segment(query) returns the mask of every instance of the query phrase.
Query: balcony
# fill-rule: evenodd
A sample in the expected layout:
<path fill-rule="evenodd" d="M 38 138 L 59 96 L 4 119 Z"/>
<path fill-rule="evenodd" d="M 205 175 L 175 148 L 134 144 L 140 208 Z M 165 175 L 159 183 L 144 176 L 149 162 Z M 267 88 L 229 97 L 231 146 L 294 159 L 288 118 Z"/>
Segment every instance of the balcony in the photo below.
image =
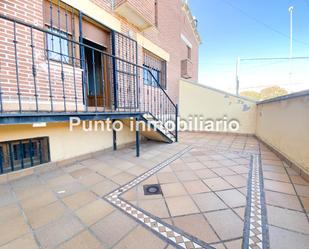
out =
<path fill-rule="evenodd" d="M 82 42 L 77 41 L 69 33 L 53 28 L 43 28 L 0 14 L 0 27 L 7 31 L 8 35 L 1 41 L 0 46 L 6 49 L 7 53 L 0 53 L 1 66 L 0 99 L 0 124 L 7 124 L 67 121 L 71 115 L 79 116 L 85 119 L 93 119 L 99 116 L 104 119 L 116 117 L 125 118 L 149 115 L 155 120 L 176 120 L 176 106 L 154 76 L 149 68 L 138 65 L 135 51 L 137 46 L 135 41 L 113 30 L 106 34 L 102 32 L 95 26 L 91 26 L 91 22 L 82 22 L 84 29 Z M 101 33 L 96 39 L 100 41 L 105 41 L 103 45 L 87 39 L 95 40 L 88 30 L 96 27 L 96 33 Z M 130 49 L 130 58 L 123 57 L 123 49 Z M 108 53 L 107 50 L 113 50 L 114 54 Z M 146 82 L 152 82 L 151 86 Z M 107 44 L 111 40 L 111 44 Z"/>
<path fill-rule="evenodd" d="M 123 17 L 128 21 L 137 27 L 141 30 L 144 30 L 148 28 L 153 26 L 155 22 L 154 17 L 155 19 L 155 8 L 154 1 L 152 0 L 135 1 L 133 0 L 117 0 L 115 4 L 115 9 L 116 13 Z"/>

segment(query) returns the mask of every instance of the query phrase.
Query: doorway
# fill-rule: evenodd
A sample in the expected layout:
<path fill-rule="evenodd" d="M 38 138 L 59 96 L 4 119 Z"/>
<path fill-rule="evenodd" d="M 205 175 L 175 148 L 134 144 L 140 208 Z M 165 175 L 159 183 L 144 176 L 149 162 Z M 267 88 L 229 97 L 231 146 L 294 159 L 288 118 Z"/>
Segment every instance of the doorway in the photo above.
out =
<path fill-rule="evenodd" d="M 102 53 L 92 48 L 96 48 L 97 49 L 102 51 L 106 51 L 106 48 L 98 44 L 86 39 L 83 39 L 83 43 L 90 46 L 91 48 L 85 46 L 85 59 L 87 79 L 87 102 L 89 107 L 97 107 L 110 108 L 111 104 L 110 83 L 108 75 L 108 57 Z"/>

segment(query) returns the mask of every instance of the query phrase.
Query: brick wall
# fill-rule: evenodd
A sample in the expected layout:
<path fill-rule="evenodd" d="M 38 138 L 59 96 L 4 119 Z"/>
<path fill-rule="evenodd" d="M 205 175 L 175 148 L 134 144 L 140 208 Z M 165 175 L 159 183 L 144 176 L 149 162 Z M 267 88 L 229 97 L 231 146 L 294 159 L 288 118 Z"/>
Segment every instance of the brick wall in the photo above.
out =
<path fill-rule="evenodd" d="M 66 98 L 67 110 L 75 110 L 75 96 L 77 99 L 78 108 L 82 111 L 83 107 L 81 71 L 77 65 L 74 69 L 71 65 L 64 64 L 63 68 L 65 83 L 64 89 L 61 78 L 61 73 L 62 69 L 59 62 L 51 62 L 49 66 L 46 59 L 45 42 L 45 35 L 42 33 L 33 29 L 34 60 L 35 68 L 37 73 L 36 80 L 36 88 L 32 71 L 32 54 L 30 28 L 24 27 L 20 25 L 16 25 L 16 33 L 19 75 L 20 93 L 21 98 L 24 103 L 23 110 L 30 110 L 34 108 L 33 104 L 36 100 L 35 94 L 36 92 L 40 110 L 50 110 L 50 95 L 53 95 L 54 108 L 59 110 L 63 109 L 64 100 L 63 93 L 65 93 Z M 180 38 L 182 33 L 192 45 L 192 80 L 196 82 L 198 73 L 198 43 L 194 35 L 192 27 L 185 13 L 182 9 L 182 4 L 181 0 L 158 1 L 158 26 L 142 31 L 135 27 L 112 11 L 111 1 L 105 0 L 92 0 L 95 4 L 109 12 L 120 20 L 122 25 L 121 29 L 124 34 L 129 35 L 134 39 L 136 38 L 136 33 L 140 33 L 157 45 L 167 51 L 170 55 L 170 60 L 167 64 L 167 90 L 172 99 L 178 102 L 178 83 L 181 76 L 181 61 L 187 58 L 186 44 Z M 18 109 L 18 96 L 15 61 L 13 24 L 0 18 L 0 31 L 3 35 L 0 38 L 0 76 L 2 95 L 3 100 L 9 100 L 3 108 Z M 0 12 L 40 27 L 44 27 L 43 10 L 43 0 L 0 0 Z M 144 0 L 148 3 L 142 9 L 141 1 L 134 0 L 130 0 L 130 4 L 135 4 L 141 11 L 141 13 L 147 12 L 148 17 L 154 22 L 155 13 L 154 0 Z M 138 49 L 138 64 L 143 65 L 143 49 L 139 44 Z M 75 69 L 75 85 L 73 74 Z M 79 48 L 77 46 L 76 52 L 77 56 Z"/>
<path fill-rule="evenodd" d="M 194 32 L 188 18 L 182 8 L 182 0 L 168 0 L 170 1 L 160 0 L 157 1 L 158 15 L 158 26 L 146 29 L 147 30 L 141 31 L 132 25 L 120 16 L 118 16 L 107 7 L 106 0 L 90 0 L 101 6 L 105 5 L 105 9 L 122 21 L 122 32 L 128 36 L 130 30 L 134 39 L 136 33 L 140 33 L 157 45 L 167 51 L 170 55 L 170 60 L 167 65 L 167 91 L 174 101 L 178 102 L 179 88 L 179 80 L 181 77 L 181 61 L 187 58 L 187 48 L 185 42 L 180 39 L 182 33 L 189 41 L 192 45 L 192 76 L 191 81 L 198 81 L 198 53 L 199 43 L 195 37 Z M 150 5 L 145 4 L 142 8 L 144 1 L 130 0 L 130 4 L 138 6 L 137 9 L 141 9 L 140 13 L 145 13 L 149 16 L 155 17 L 154 1 L 151 1 L 153 8 L 149 8 Z M 138 48 L 139 64 L 142 65 L 143 61 L 143 49 L 140 45 Z M 123 2 L 125 0 L 119 0 L 119 2 Z"/>
<path fill-rule="evenodd" d="M 64 101 L 66 101 L 66 110 L 75 110 L 75 97 L 77 97 L 77 104 L 79 109 L 82 110 L 82 91 L 81 70 L 77 67 L 74 68 L 70 65 L 64 64 L 62 69 L 59 62 L 50 61 L 49 66 L 46 59 L 45 34 L 42 32 L 16 23 L 16 37 L 14 35 L 14 23 L 0 19 L 0 32 L 6 35 L 1 35 L 0 46 L 0 77 L 3 105 L 3 109 L 12 111 L 19 109 L 19 95 L 22 103 L 21 107 L 23 111 L 36 110 L 36 100 L 39 104 L 39 110 L 51 111 L 51 96 L 52 96 L 54 110 L 64 110 Z M 39 27 L 43 27 L 43 0 L 4 0 L 0 2 L 0 12 L 25 22 L 34 24 Z M 15 50 L 14 41 L 16 39 L 16 50 L 18 61 L 15 60 Z M 18 66 L 18 80 L 16 76 L 16 62 Z M 33 64 L 36 72 L 36 77 L 33 76 Z M 61 77 L 63 72 L 64 78 L 64 87 Z M 75 76 L 75 85 L 74 82 L 74 74 Z"/>

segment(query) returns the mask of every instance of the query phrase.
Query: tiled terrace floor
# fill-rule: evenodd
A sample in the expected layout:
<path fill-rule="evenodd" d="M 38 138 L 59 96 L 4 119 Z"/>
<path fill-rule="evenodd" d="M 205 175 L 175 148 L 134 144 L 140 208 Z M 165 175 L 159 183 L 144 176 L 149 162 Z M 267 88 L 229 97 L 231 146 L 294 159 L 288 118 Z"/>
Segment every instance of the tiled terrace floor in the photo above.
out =
<path fill-rule="evenodd" d="M 247 136 L 183 133 L 180 142 L 169 145 L 160 143 L 148 142 L 142 145 L 141 157 L 136 159 L 133 148 L 122 149 L 116 152 L 107 152 L 90 159 L 63 168 L 38 168 L 35 175 L 0 184 L 0 248 L 11 249 L 53 248 L 70 249 L 97 249 L 110 248 L 125 249 L 208 248 L 241 248 L 243 239 L 252 248 L 260 248 L 263 239 L 264 248 L 285 249 L 283 248 L 304 249 L 309 247 L 309 225 L 307 213 L 309 213 L 309 184 L 297 175 L 295 171 L 285 166 L 277 157 L 254 138 Z M 161 184 L 162 195 L 144 195 L 143 188 L 147 184 Z"/>

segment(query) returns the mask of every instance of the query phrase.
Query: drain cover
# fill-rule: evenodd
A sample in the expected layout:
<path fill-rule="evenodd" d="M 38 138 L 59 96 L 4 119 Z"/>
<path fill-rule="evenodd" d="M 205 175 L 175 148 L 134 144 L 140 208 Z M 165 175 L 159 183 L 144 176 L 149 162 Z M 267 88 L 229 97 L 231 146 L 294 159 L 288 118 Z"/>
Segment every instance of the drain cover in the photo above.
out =
<path fill-rule="evenodd" d="M 152 184 L 150 185 L 144 185 L 143 187 L 144 191 L 144 195 L 155 195 L 162 194 L 161 188 L 159 184 Z"/>

